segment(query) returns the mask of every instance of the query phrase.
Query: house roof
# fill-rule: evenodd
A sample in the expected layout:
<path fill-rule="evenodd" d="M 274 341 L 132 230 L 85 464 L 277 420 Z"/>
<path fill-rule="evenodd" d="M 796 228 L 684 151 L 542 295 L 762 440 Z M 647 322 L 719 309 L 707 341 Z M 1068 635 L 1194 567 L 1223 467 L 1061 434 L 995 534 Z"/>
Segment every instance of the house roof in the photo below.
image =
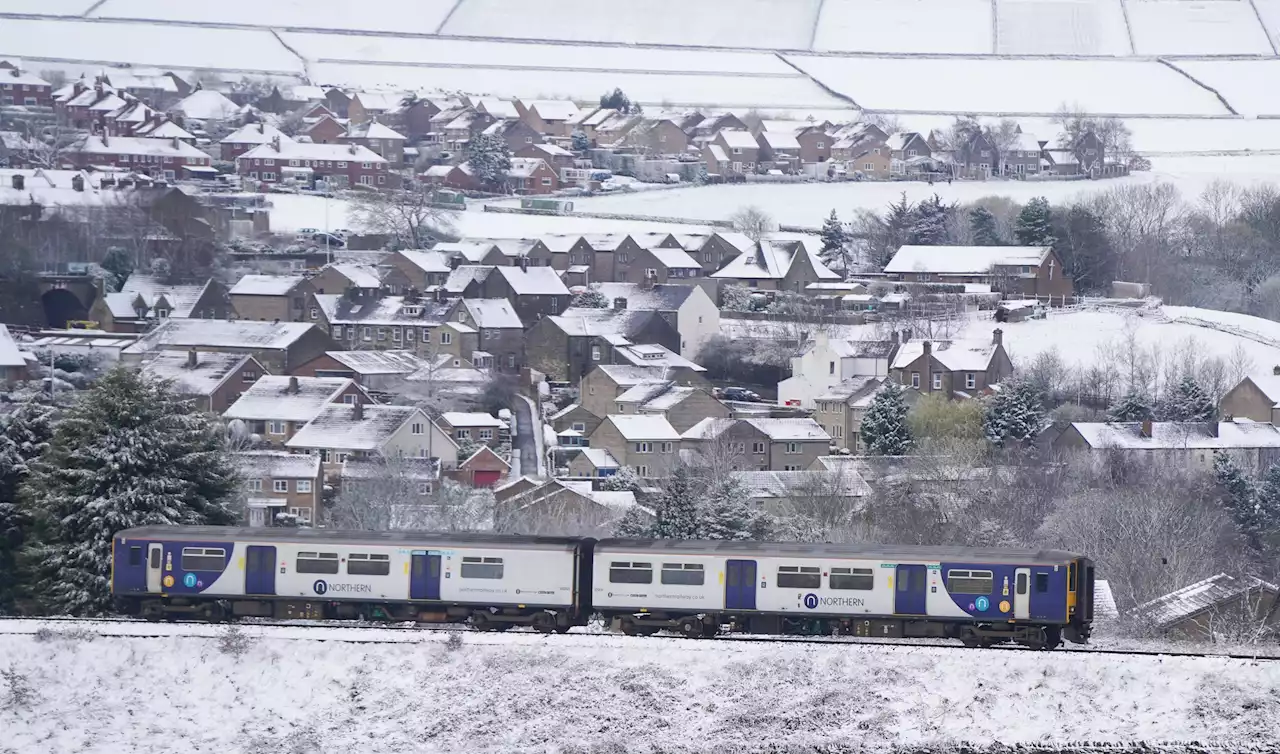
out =
<path fill-rule="evenodd" d="M 371 163 L 387 163 L 386 159 L 366 147 L 356 144 L 326 144 L 322 143 L 287 141 L 282 139 L 277 142 L 270 142 L 261 143 L 236 158 L 237 161 L 248 159 L 298 159 Z"/>
<path fill-rule="evenodd" d="M 690 256 L 685 250 L 677 248 L 651 247 L 649 251 L 659 263 L 670 269 L 700 269 L 701 265 Z"/>
<path fill-rule="evenodd" d="M 507 173 L 507 177 L 518 178 L 527 178 L 532 176 L 541 166 L 547 164 L 540 158 L 511 157 L 511 166 Z"/>
<path fill-rule="evenodd" d="M 1260 590 L 1268 592 L 1274 596 L 1278 590 L 1276 585 L 1255 578 L 1243 580 L 1221 573 L 1135 607 L 1133 612 L 1142 615 L 1159 628 L 1166 628 L 1246 594 Z"/>
<path fill-rule="evenodd" d="M 398 92 L 372 91 L 360 91 L 352 94 L 352 100 L 358 99 L 363 107 L 369 111 L 389 111 L 399 108 L 406 95 Z"/>
<path fill-rule="evenodd" d="M 325 406 L 337 400 L 340 393 L 352 385 L 352 380 L 345 378 L 313 377 L 293 377 L 281 375 L 263 375 L 240 396 L 223 414 L 224 418 L 250 420 L 275 420 L 295 422 L 307 422 L 314 418 Z"/>
<path fill-rule="evenodd" d="M 51 87 L 51 83 L 28 71 L 22 70 L 18 68 L 5 68 L 0 70 L 0 84 L 18 84 Z"/>
<path fill-rule="evenodd" d="M 497 267 L 486 265 L 462 265 L 451 271 L 443 286 L 444 290 L 451 293 L 463 293 L 472 282 L 484 282 Z M 492 248 L 490 244 L 485 250 Z"/>
<path fill-rule="evenodd" d="M 663 382 L 665 369 L 661 368 L 620 365 L 600 365 L 595 368 L 608 376 L 617 386 L 632 386 L 645 382 Z"/>
<path fill-rule="evenodd" d="M 751 135 L 748 131 L 738 130 L 730 130 L 726 129 L 719 132 L 728 148 L 758 149 L 759 145 L 755 137 Z"/>
<path fill-rule="evenodd" d="M 831 436 L 814 420 L 810 418 L 747 418 L 740 420 L 762 432 L 774 441 L 809 441 L 816 440 L 829 441 Z"/>
<path fill-rule="evenodd" d="M 480 98 L 474 101 L 476 108 L 497 118 L 508 119 L 514 119 L 520 117 L 517 109 L 512 101 L 495 98 Z"/>
<path fill-rule="evenodd" d="M 438 459 L 400 458 L 391 459 L 375 458 L 349 458 L 342 462 L 340 477 L 344 480 L 382 480 L 393 474 L 400 479 L 416 482 L 433 481 L 440 479 L 440 464 Z"/>
<path fill-rule="evenodd" d="M 154 276 L 134 273 L 127 278 L 119 293 L 130 294 L 132 303 L 133 296 L 140 296 L 148 307 L 154 307 L 162 296 L 172 308 L 168 317 L 175 318 L 188 318 L 208 285 L 208 281 L 201 284 L 167 284 Z M 133 317 L 137 314 L 130 310 L 128 316 Z"/>
<path fill-rule="evenodd" d="M 579 113 L 579 109 L 574 102 L 566 100 L 538 100 L 525 103 L 528 109 L 534 111 L 543 121 L 569 121 Z"/>
<path fill-rule="evenodd" d="M 551 315 L 548 319 L 556 326 L 568 335 L 578 337 L 610 337 L 619 336 L 623 338 L 636 331 L 657 314 L 651 310 L 613 309 L 602 309 L 582 307 L 571 307 L 559 315 Z"/>
<path fill-rule="evenodd" d="M 487 413 L 481 412 L 445 412 L 441 416 L 444 422 L 454 427 L 487 427 L 504 428 L 508 426 L 507 422 L 500 420 Z"/>
<path fill-rule="evenodd" d="M 814 490 L 820 490 L 824 496 L 855 497 L 860 498 L 870 494 L 870 487 L 857 472 L 810 470 L 806 471 L 734 471 L 731 476 L 742 482 L 751 498 L 784 499 L 796 495 L 812 495 Z"/>
<path fill-rule="evenodd" d="M 301 338 L 314 330 L 314 326 L 308 323 L 237 321 L 169 318 L 125 350 L 125 354 L 138 354 L 174 347 L 188 348 L 213 347 L 276 350 L 288 348 Z"/>
<path fill-rule="evenodd" d="M 881 383 L 881 378 L 870 376 L 858 376 L 842 381 L 836 385 L 826 389 L 824 393 L 814 397 L 814 401 L 834 401 L 843 402 L 874 393 Z"/>
<path fill-rule="evenodd" d="M 170 139 L 90 135 L 68 149 L 69 152 L 91 155 L 138 155 L 208 159 L 209 155 L 183 141 Z"/>
<path fill-rule="evenodd" d="M 357 406 L 342 404 L 330 404 L 323 408 L 285 444 L 291 448 L 326 448 L 348 450 L 379 451 L 404 424 L 414 417 L 420 417 L 424 423 L 430 421 L 421 409 L 409 406 L 363 405 L 363 418 L 356 418 Z"/>
<path fill-rule="evenodd" d="M 707 371 L 703 367 L 661 345 L 655 344 L 632 344 L 628 345 L 614 345 L 614 357 L 623 360 L 635 366 L 670 368 L 683 368 L 698 372 Z"/>
<path fill-rule="evenodd" d="M 972 339 L 974 340 L 962 340 L 930 342 L 932 356 L 950 371 L 970 371 L 979 372 L 987 370 L 996 352 L 997 346 L 992 341 Z M 925 341 L 910 341 L 901 345 L 891 365 L 893 369 L 905 368 L 923 355 Z"/>
<path fill-rule="evenodd" d="M 404 141 L 408 138 L 393 129 L 377 121 L 372 121 L 354 125 L 348 127 L 346 137 L 350 139 L 371 139 Z"/>
<path fill-rule="evenodd" d="M 278 137 L 282 143 L 295 141 L 274 126 L 264 123 L 251 123 L 242 126 L 221 140 L 220 143 L 239 144 L 262 144 L 270 142 Z"/>
<path fill-rule="evenodd" d="M 193 92 L 173 106 L 172 110 L 181 113 L 187 117 L 199 120 L 220 119 L 232 118 L 239 113 L 240 107 L 220 92 L 208 89 L 200 89 Z"/>
<path fill-rule="evenodd" d="M 447 274 L 451 272 L 452 268 L 449 263 L 449 256 L 447 252 L 436 250 L 414 250 L 403 250 L 399 252 L 406 260 L 421 270 L 430 273 L 442 273 Z"/>
<path fill-rule="evenodd" d="M 477 328 L 494 328 L 523 329 L 523 324 L 507 298 L 497 299 L 463 299 L 462 303 Z"/>
<path fill-rule="evenodd" d="M 620 463 L 607 448 L 582 448 L 581 454 L 594 468 L 601 469 L 616 469 L 621 467 Z"/>
<path fill-rule="evenodd" d="M 0 367 L 21 367 L 26 365 L 26 361 L 13 338 L 8 329 L 4 324 L 0 324 Z"/>
<path fill-rule="evenodd" d="M 563 157 L 567 157 L 571 158 L 575 157 L 574 153 L 557 145 L 549 143 L 532 144 L 528 148 L 541 152 L 548 158 Z"/>
<path fill-rule="evenodd" d="M 268 478 L 312 479 L 319 477 L 321 466 L 321 459 L 320 455 L 296 454 L 285 451 L 255 450 L 234 453 L 233 458 L 243 478 Z"/>
<path fill-rule="evenodd" d="M 760 134 L 760 138 L 771 148 L 775 150 L 799 150 L 801 146 L 793 132 L 765 131 Z"/>
<path fill-rule="evenodd" d="M 1255 373 L 1247 375 L 1247 378 L 1262 392 L 1266 399 L 1272 402 L 1273 407 L 1280 406 L 1280 375 L 1269 373 Z"/>
<path fill-rule="evenodd" d="M 712 159 L 718 163 L 726 163 L 730 162 L 728 155 L 720 145 L 716 144 L 707 144 L 706 146 L 710 154 Z"/>
<path fill-rule="evenodd" d="M 373 266 L 353 263 L 331 263 L 325 265 L 320 272 L 331 268 L 338 272 L 348 279 L 353 287 L 369 289 L 381 288 L 381 279 L 377 268 Z"/>
<path fill-rule="evenodd" d="M 410 374 L 429 366 L 428 362 L 409 350 L 362 350 L 360 351 L 330 351 L 325 354 L 358 375 Z"/>
<path fill-rule="evenodd" d="M 241 365 L 251 357 L 245 354 L 202 351 L 187 352 L 179 351 L 166 351 L 154 354 L 142 364 L 141 373 L 152 378 L 171 381 L 176 392 L 185 395 L 209 396 L 223 384 L 228 376 L 240 370 Z M 191 364 L 192 352 L 195 356 L 195 365 Z"/>
<path fill-rule="evenodd" d="M 693 425 L 683 433 L 682 438 L 687 439 L 714 439 L 735 424 L 739 420 L 717 417 L 707 417 Z"/>
<path fill-rule="evenodd" d="M 938 274 L 958 274 L 977 275 L 989 273 L 995 266 L 1039 266 L 1050 252 L 1050 247 L 984 246 L 907 246 L 900 247 L 883 271 L 887 273 L 900 273 L 923 272 Z"/>
<path fill-rule="evenodd" d="M 642 440 L 677 441 L 681 436 L 667 420 L 664 416 L 654 415 L 608 415 L 605 420 L 612 422 L 624 439 L 629 441 Z"/>
<path fill-rule="evenodd" d="M 496 267 L 496 272 L 505 278 L 516 295 L 569 295 L 568 289 L 560 278 L 556 270 L 550 267 L 531 267 L 526 270 L 519 267 L 507 266 Z"/>
<path fill-rule="evenodd" d="M 1107 423 L 1099 422 L 1076 422 L 1071 425 L 1092 449 L 1109 448 L 1163 450 L 1189 449 L 1202 450 L 1267 448 L 1280 448 L 1280 430 L 1270 424 L 1251 422 L 1227 422 L 1205 423 L 1183 422 L 1151 422 L 1151 437 L 1142 436 L 1142 422 Z"/>
<path fill-rule="evenodd" d="M 659 284 L 647 289 L 636 283 L 603 282 L 598 284 L 598 291 L 609 299 L 611 307 L 615 299 L 626 299 L 628 310 L 677 311 L 684 303 L 702 289 L 695 285 Z"/>
<path fill-rule="evenodd" d="M 250 274 L 242 277 L 228 292 L 232 295 L 277 296 L 287 296 L 295 287 L 307 279 L 302 276 L 266 275 Z"/>
<path fill-rule="evenodd" d="M 196 137 L 173 121 L 166 120 L 160 123 L 144 124 L 135 129 L 134 134 L 137 136 L 155 139 L 169 139 L 176 138 L 182 140 L 192 140 Z"/>
<path fill-rule="evenodd" d="M 710 277 L 724 279 L 767 279 L 780 280 L 788 274 L 794 262 L 802 256 L 806 257 L 819 279 L 838 280 L 842 277 L 828 268 L 809 248 L 803 241 L 795 240 L 783 241 L 763 238 L 753 249 L 748 241 L 747 249 Z M 733 234 L 722 234 L 723 238 Z"/>
<path fill-rule="evenodd" d="M 512 465 L 500 456 L 488 445 L 482 444 L 469 456 L 465 459 L 458 462 L 459 468 L 465 468 L 478 458 L 486 455 L 491 456 L 509 470 Z"/>
<path fill-rule="evenodd" d="M 451 302 L 405 300 L 403 296 L 388 296 L 377 298 L 354 299 L 342 294 L 315 294 L 314 299 L 318 307 L 324 312 L 325 318 L 330 324 L 358 325 L 408 325 L 429 326 L 443 324 L 452 306 Z"/>

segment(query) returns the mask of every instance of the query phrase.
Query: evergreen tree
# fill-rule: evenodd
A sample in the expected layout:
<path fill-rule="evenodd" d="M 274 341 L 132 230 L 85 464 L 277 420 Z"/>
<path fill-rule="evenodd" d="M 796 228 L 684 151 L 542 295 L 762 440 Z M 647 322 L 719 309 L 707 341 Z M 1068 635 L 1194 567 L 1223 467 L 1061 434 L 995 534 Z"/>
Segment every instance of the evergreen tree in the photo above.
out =
<path fill-rule="evenodd" d="M 1054 241 L 1052 233 L 1052 213 L 1048 200 L 1040 196 L 1029 201 L 1019 214 L 1015 228 L 1015 236 L 1019 245 L 1028 246 L 1043 246 L 1052 245 Z"/>
<path fill-rule="evenodd" d="M 1273 551 L 1277 545 L 1277 536 L 1280 532 L 1280 464 L 1274 464 L 1269 467 L 1256 491 L 1255 505 L 1253 509 L 1252 531 L 1245 532 L 1255 538 L 1258 549 L 1269 552 Z M 1215 472 L 1217 467 L 1217 460 L 1215 456 Z"/>
<path fill-rule="evenodd" d="M 102 613 L 110 607 L 109 579 L 112 536 L 122 529 L 150 525 L 227 525 L 237 520 L 227 504 L 237 487 L 236 475 L 215 422 L 189 401 L 176 397 L 167 383 L 151 380 L 123 367 L 112 370 L 75 402 L 57 426 L 48 450 L 27 481 L 35 539 L 22 552 L 35 574 L 33 589 L 50 610 L 80 614 Z"/>
<path fill-rule="evenodd" d="M 131 274 L 134 268 L 133 260 L 127 251 L 119 247 L 111 247 L 107 252 L 100 266 L 109 275 L 105 281 L 109 292 L 118 292 Z"/>
<path fill-rule="evenodd" d="M 601 490 L 608 491 L 624 491 L 639 492 L 641 486 L 639 477 L 632 467 L 627 466 L 621 468 L 614 474 L 604 478 L 600 485 Z"/>
<path fill-rule="evenodd" d="M 908 408 L 905 402 L 903 388 L 892 380 L 886 380 L 871 402 L 860 426 L 860 437 L 869 454 L 878 455 L 905 455 L 914 445 L 908 422 Z"/>
<path fill-rule="evenodd" d="M 571 147 L 574 152 L 587 152 L 590 148 L 590 142 L 588 136 L 580 129 L 575 129 L 571 135 Z"/>
<path fill-rule="evenodd" d="M 1159 413 L 1161 421 L 1202 422 L 1211 422 L 1217 419 L 1217 410 L 1213 401 L 1192 376 L 1188 375 L 1182 378 L 1166 395 L 1161 404 Z"/>
<path fill-rule="evenodd" d="M 1253 549 L 1261 549 L 1263 532 L 1268 526 L 1261 511 L 1260 500 L 1262 490 L 1256 489 L 1227 452 L 1215 451 L 1213 467 L 1216 482 L 1222 497 L 1223 506 L 1231 516 L 1241 534 L 1245 536 Z M 1276 469 L 1275 465 L 1266 473 L 1271 487 L 1265 493 L 1268 497 L 1267 506 L 1271 506 L 1275 501 L 1270 497 L 1280 490 L 1280 478 L 1271 479 Z M 1264 482 L 1264 489 L 1269 482 Z"/>
<path fill-rule="evenodd" d="M 700 501 L 705 493 L 705 486 L 689 467 L 681 463 L 665 481 L 663 491 L 654 505 L 655 518 L 652 530 L 652 537 L 662 539 L 698 539 L 700 516 Z"/>
<path fill-rule="evenodd" d="M 610 307 L 610 300 L 600 290 L 598 285 L 592 285 L 582 292 L 573 297 L 570 302 L 571 307 L 593 308 L 606 309 Z"/>
<path fill-rule="evenodd" d="M 1003 245 L 1003 241 L 999 236 L 996 219 L 991 211 L 983 207 L 977 207 L 970 211 L 969 219 L 975 245 L 983 246 L 994 246 Z"/>
<path fill-rule="evenodd" d="M 983 431 L 988 441 L 999 447 L 1015 444 L 1032 442 L 1043 425 L 1045 414 L 1042 398 L 1038 389 L 1031 381 L 1024 379 L 1015 379 L 1006 382 L 988 403 L 984 414 Z"/>
<path fill-rule="evenodd" d="M 24 539 L 27 521 L 19 501 L 20 490 L 31 472 L 32 464 L 44 454 L 52 434 L 52 408 L 41 403 L 30 402 L 21 405 L 17 410 L 5 417 L 0 417 L 0 613 L 12 611 L 20 580 L 18 570 L 17 556 Z"/>
<path fill-rule="evenodd" d="M 1150 420 L 1154 418 L 1154 411 L 1146 395 L 1136 390 L 1131 390 L 1120 397 L 1118 401 L 1109 408 L 1107 416 L 1108 421 L 1115 422 L 1130 422 Z"/>
<path fill-rule="evenodd" d="M 612 92 L 601 96 L 600 101 L 600 108 L 614 109 L 624 113 L 632 112 L 633 106 L 632 102 L 629 98 L 620 88 L 615 88 Z"/>
<path fill-rule="evenodd" d="M 955 209 L 954 205 L 947 205 L 942 202 L 939 196 L 935 194 L 932 198 L 921 202 L 913 209 L 907 233 L 907 243 L 917 245 L 945 245 L 950 242 L 949 221 Z"/>
<path fill-rule="evenodd" d="M 499 186 L 504 182 L 512 164 L 512 154 L 506 140 L 494 135 L 479 134 L 470 141 L 468 156 L 468 162 L 478 180 L 487 187 L 494 188 Z"/>
<path fill-rule="evenodd" d="M 845 228 L 838 218 L 836 211 L 833 208 L 830 214 L 823 224 L 820 235 L 823 243 L 819 255 L 823 262 L 834 269 L 843 270 L 847 268 L 846 259 L 846 247 L 849 241 Z"/>
<path fill-rule="evenodd" d="M 1055 216 L 1053 235 L 1054 250 L 1078 291 L 1093 291 L 1106 292 L 1114 277 L 1115 254 L 1102 218 L 1085 206 L 1074 205 L 1064 215 Z"/>
<path fill-rule="evenodd" d="M 653 538 L 653 519 L 639 506 L 631 506 L 616 525 L 614 533 L 616 537 L 625 538 Z"/>
<path fill-rule="evenodd" d="M 699 514 L 699 527 L 698 538 L 712 540 L 753 540 L 758 541 L 768 539 L 773 528 L 772 518 L 753 503 L 748 492 L 737 476 L 729 475 L 711 485 Z"/>

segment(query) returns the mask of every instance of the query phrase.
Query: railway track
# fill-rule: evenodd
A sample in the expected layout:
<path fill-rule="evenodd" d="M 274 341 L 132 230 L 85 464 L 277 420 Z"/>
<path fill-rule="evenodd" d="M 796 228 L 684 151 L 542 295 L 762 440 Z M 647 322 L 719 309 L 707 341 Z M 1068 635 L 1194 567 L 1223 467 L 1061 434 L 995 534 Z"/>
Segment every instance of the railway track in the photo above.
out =
<path fill-rule="evenodd" d="M 528 628 L 514 628 L 506 632 L 480 632 L 458 625 L 420 625 L 409 623 L 336 623 L 307 621 L 247 620 L 226 624 L 183 621 L 155 623 L 137 618 L 115 617 L 92 618 L 60 617 L 32 618 L 0 615 L 0 635 L 34 634 L 36 630 L 6 630 L 5 623 L 16 621 L 52 624 L 48 627 L 80 625 L 90 629 L 96 624 L 120 624 L 137 626 L 136 630 L 115 630 L 97 635 L 107 638 L 218 638 L 220 628 L 227 625 L 247 627 L 303 629 L 318 634 L 341 630 L 402 632 L 406 634 L 463 632 L 476 637 L 519 636 L 553 642 L 593 637 L 587 640 L 606 639 L 712 641 L 722 644 L 784 643 L 829 646 L 867 646 L 938 649 L 965 651 L 1004 651 L 1033 652 L 1037 650 L 1018 646 L 968 647 L 943 641 L 900 641 L 845 637 L 724 635 L 705 640 L 688 639 L 672 634 L 659 634 L 653 637 L 626 637 L 620 633 L 578 628 L 565 635 L 543 634 Z M 1198 652 L 1105 648 L 1064 648 L 1052 656 L 1115 655 L 1157 657 L 1186 657 L 1256 661 L 1280 661 L 1280 657 L 1238 652 Z M 314 635 L 300 636 L 265 636 L 261 637 L 286 641 L 318 641 L 355 644 L 393 644 L 410 643 L 406 640 L 374 637 L 362 638 Z M 178 625 L 205 627 L 213 630 L 206 634 L 191 634 L 147 628 Z"/>

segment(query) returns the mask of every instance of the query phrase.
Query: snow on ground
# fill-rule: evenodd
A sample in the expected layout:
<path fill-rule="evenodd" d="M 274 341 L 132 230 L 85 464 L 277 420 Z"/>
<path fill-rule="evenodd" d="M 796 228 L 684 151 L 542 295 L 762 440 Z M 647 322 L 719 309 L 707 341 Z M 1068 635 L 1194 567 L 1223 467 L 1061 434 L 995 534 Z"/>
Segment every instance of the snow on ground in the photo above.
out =
<path fill-rule="evenodd" d="M 1229 61 L 1215 60 L 1176 60 L 1173 64 L 1222 94 L 1237 112 L 1247 116 L 1272 115 L 1280 114 L 1280 105 L 1273 94 L 1280 88 L 1280 60 L 1237 60 Z"/>
<path fill-rule="evenodd" d="M 362 30 L 417 33 L 434 33 L 457 0 L 362 0 L 358 4 L 339 0 L 294 0 L 223 0 L 209 4 L 163 0 L 106 0 L 91 16 L 101 18 L 133 18 L 196 22 L 232 23 L 266 27 L 320 28 L 341 30 L 354 29 Z"/>
<path fill-rule="evenodd" d="M 1211 0 L 1207 2 L 1189 2 L 1185 0 L 1132 0 L 1126 5 L 1136 53 L 1142 55 L 1274 55 L 1275 51 L 1270 44 L 1250 2 L 1239 0 Z"/>
<path fill-rule="evenodd" d="M 770 74 L 794 77 L 798 74 L 773 54 L 722 51 L 675 50 L 598 46 L 589 47 L 563 45 L 440 39 L 427 40 L 398 37 L 297 33 L 286 33 L 281 35 L 288 45 L 309 60 L 324 61 L 358 60 L 370 63 L 404 63 L 500 66 L 522 69 L 569 69 L 650 72 L 707 72 L 731 75 Z M 544 75 L 558 76 L 558 70 Z"/>
<path fill-rule="evenodd" d="M 1004 54 L 1027 55 L 1129 55 L 1131 51 L 1120 0 L 1001 0 L 997 4 L 997 52 Z"/>
<path fill-rule="evenodd" d="M 1252 0 L 1262 20 L 1269 37 L 1276 46 L 1280 49 L 1280 0 Z"/>
<path fill-rule="evenodd" d="M 61 16 L 79 16 L 94 5 L 94 0 L 5 0 L 2 10 L 9 13 L 24 13 Z"/>
<path fill-rule="evenodd" d="M 815 51 L 904 52 L 990 54 L 993 47 L 991 37 L 991 2 L 987 0 L 824 0 L 819 25 L 813 41 Z"/>
<path fill-rule="evenodd" d="M 558 0 L 553 6 L 523 0 L 464 0 L 441 30 L 448 35 L 664 44 L 795 49 L 808 49 L 819 0 L 649 0 L 639 3 L 628 0 Z"/>
<path fill-rule="evenodd" d="M 236 30 L 189 27 L 167 27 L 161 30 L 150 24 L 106 24 L 87 21 L 4 19 L 0 22 L 0 54 L 33 59 L 50 56 L 91 61 L 171 68 L 204 68 L 262 73 L 302 73 L 301 63 L 266 30 Z M 146 40 L 146 44 L 121 44 L 122 39 Z M 59 45 L 51 45 L 49 40 L 59 40 Z"/>
<path fill-rule="evenodd" d="M 509 752 L 692 751 L 872 750 L 950 742 L 1193 741 L 1240 747 L 1280 739 L 1280 663 L 1201 658 L 1088 656 L 1064 653 L 875 645 L 843 646 L 574 635 L 563 636 L 461 634 L 461 645 L 448 646 L 445 632 L 420 632 L 417 642 L 373 645 L 287 639 L 266 628 L 239 656 L 223 652 L 217 639 L 189 637 L 64 639 L 0 634 L 0 652 L 32 687 L 28 707 L 0 709 L 4 743 L 14 751 L 120 752 L 145 741 L 150 752 L 230 751 L 249 752 L 366 750 L 374 740 L 379 751 L 450 752 L 481 749 Z"/>
<path fill-rule="evenodd" d="M 787 59 L 834 90 L 852 98 L 861 107 L 878 110 L 988 114 L 1015 113 L 1053 115 L 1065 102 L 1095 114 L 1202 115 L 1225 115 L 1229 113 L 1215 96 L 1159 62 L 1135 60 L 991 59 L 905 58 L 896 59 L 827 57 L 788 55 Z"/>

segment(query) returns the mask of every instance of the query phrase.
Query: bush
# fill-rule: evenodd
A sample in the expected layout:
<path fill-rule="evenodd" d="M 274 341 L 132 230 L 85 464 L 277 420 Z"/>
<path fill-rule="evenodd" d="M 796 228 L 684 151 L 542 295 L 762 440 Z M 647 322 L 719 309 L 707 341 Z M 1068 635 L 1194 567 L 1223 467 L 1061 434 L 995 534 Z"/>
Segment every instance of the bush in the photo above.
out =
<path fill-rule="evenodd" d="M 454 631 L 450 633 L 445 642 L 446 649 L 450 651 L 456 651 L 461 649 L 464 645 L 464 640 L 461 631 Z"/>
<path fill-rule="evenodd" d="M 254 642 L 252 638 L 248 635 L 236 624 L 231 624 L 226 626 L 219 632 L 216 640 L 219 651 L 233 657 L 240 658 L 251 650 Z"/>
<path fill-rule="evenodd" d="M 8 668 L 0 671 L 0 679 L 3 683 L 5 695 L 5 708 L 10 709 L 28 709 L 35 700 L 36 694 L 28 676 L 17 669 L 16 664 L 11 663 Z"/>
<path fill-rule="evenodd" d="M 42 626 L 36 630 L 32 637 L 38 642 L 64 641 L 71 642 L 92 642 L 98 635 L 84 628 L 76 628 L 63 630 Z"/>

